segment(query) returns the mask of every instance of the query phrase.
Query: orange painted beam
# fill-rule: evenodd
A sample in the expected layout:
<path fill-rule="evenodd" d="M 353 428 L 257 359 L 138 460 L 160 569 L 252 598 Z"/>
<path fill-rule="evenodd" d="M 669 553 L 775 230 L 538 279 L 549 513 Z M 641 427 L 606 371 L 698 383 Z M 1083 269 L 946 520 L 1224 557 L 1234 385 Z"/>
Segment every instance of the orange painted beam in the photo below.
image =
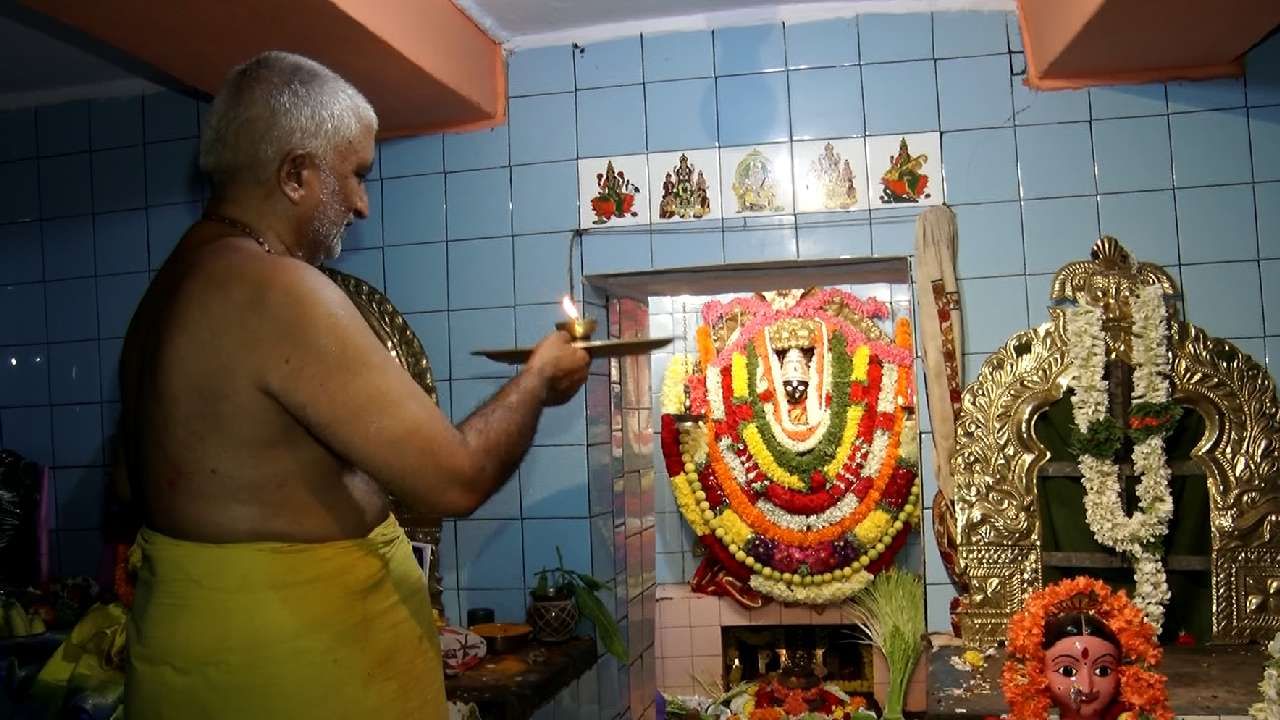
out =
<path fill-rule="evenodd" d="M 1226 5 L 1193 0 L 1077 0 L 1018 0 L 1018 12 L 1027 64 L 1027 84 L 1034 89 L 1048 90 L 1242 75 L 1244 53 L 1280 23 L 1280 3 L 1275 0 L 1234 0 Z"/>
<path fill-rule="evenodd" d="M 355 84 L 373 104 L 380 117 L 380 138 L 492 126 L 506 120 L 506 77 L 502 49 L 449 0 L 290 0 L 286 2 L 262 2 L 258 0 L 220 0 L 216 2 L 133 0 L 19 0 L 26 5 L 97 38 L 161 70 L 182 83 L 214 95 L 231 68 L 265 49 L 300 53 L 325 64 Z"/>

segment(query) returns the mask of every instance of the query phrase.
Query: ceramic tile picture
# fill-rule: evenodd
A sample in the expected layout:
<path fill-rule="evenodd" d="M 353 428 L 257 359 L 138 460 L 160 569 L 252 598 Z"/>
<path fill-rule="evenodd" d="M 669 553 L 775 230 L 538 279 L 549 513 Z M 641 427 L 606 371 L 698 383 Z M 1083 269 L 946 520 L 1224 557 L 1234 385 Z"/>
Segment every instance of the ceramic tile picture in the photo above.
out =
<path fill-rule="evenodd" d="M 579 159 L 579 189 L 580 227 L 586 229 L 613 226 L 645 224 L 649 222 L 647 163 L 645 154 L 612 157 Z"/>
<path fill-rule="evenodd" d="M 869 207 L 865 141 L 860 138 L 850 138 L 799 142 L 793 143 L 796 212 L 820 212 L 857 210 Z"/>
<path fill-rule="evenodd" d="M 875 136 L 866 138 L 869 176 L 872 189 L 871 208 L 918 205 L 937 205 L 943 203 L 941 169 L 940 132 Z"/>
<path fill-rule="evenodd" d="M 776 143 L 720 149 L 720 157 L 723 216 L 727 218 L 742 216 L 788 214 L 793 211 L 793 191 L 791 171 L 790 145 L 786 143 Z"/>
<path fill-rule="evenodd" d="M 720 179 L 718 151 L 714 148 L 676 152 L 655 153 L 648 155 L 650 216 L 654 224 L 718 218 L 720 214 Z"/>

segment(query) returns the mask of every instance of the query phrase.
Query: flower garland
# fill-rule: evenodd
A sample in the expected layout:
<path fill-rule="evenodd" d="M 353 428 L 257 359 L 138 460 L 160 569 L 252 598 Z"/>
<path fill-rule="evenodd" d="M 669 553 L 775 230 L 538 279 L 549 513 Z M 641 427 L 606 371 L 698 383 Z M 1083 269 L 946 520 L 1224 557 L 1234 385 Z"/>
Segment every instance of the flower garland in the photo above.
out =
<path fill-rule="evenodd" d="M 1107 625 L 1119 642 L 1122 658 L 1118 699 L 1128 711 L 1145 720 L 1173 720 L 1174 715 L 1168 704 L 1165 678 L 1153 670 L 1161 660 L 1162 652 L 1157 642 L 1155 627 L 1145 620 L 1143 611 L 1122 592 L 1114 592 L 1098 579 L 1080 576 L 1050 585 L 1032 594 L 1009 622 L 1007 641 L 1008 656 L 1002 672 L 1002 685 L 1005 698 L 1010 707 L 1009 720 L 1043 720 L 1049 717 L 1052 704 L 1044 672 L 1045 662 L 1043 644 L 1046 622 L 1066 612 L 1079 612 L 1082 601 L 1089 606 L 1089 612 Z"/>
<path fill-rule="evenodd" d="M 1108 388 L 1104 378 L 1106 357 L 1102 312 L 1084 303 L 1066 312 L 1067 348 L 1075 444 L 1083 477 L 1086 520 L 1098 541 L 1130 556 L 1134 566 L 1136 591 L 1134 600 L 1158 632 L 1170 595 L 1162 561 L 1162 544 L 1173 510 L 1169 471 L 1164 448 L 1164 436 L 1173 429 L 1179 411 L 1169 402 L 1167 324 L 1162 287 L 1146 286 L 1132 301 L 1134 324 L 1132 355 L 1135 411 L 1130 426 L 1141 433 L 1133 449 L 1133 464 L 1140 481 L 1137 490 L 1140 508 L 1130 516 L 1125 514 L 1119 469 L 1113 458 L 1121 442 L 1119 427 L 1108 413 Z"/>
<path fill-rule="evenodd" d="M 703 544 L 728 575 L 748 583 L 754 591 L 784 602 L 820 605 L 842 602 L 863 588 L 906 542 L 909 528 L 919 524 L 920 504 L 916 427 L 910 405 L 913 400 L 909 322 L 900 319 L 894 331 L 895 344 L 869 341 L 849 320 L 851 311 L 863 310 L 869 317 L 888 317 L 888 307 L 834 289 L 806 297 L 789 310 L 778 310 L 755 298 L 707 304 L 703 313 L 709 324 L 738 312 L 738 326 L 722 347 L 715 347 L 707 324 L 697 328 L 697 358 L 669 364 L 663 391 L 662 446 L 677 506 Z M 773 322 L 797 316 L 819 322 L 809 373 L 811 396 L 802 403 L 812 422 L 792 424 L 780 383 L 764 333 Z M 701 421 L 676 420 L 673 415 L 698 415 Z"/>
<path fill-rule="evenodd" d="M 1265 663 L 1263 678 L 1258 686 L 1263 699 L 1250 707 L 1250 715 L 1257 720 L 1280 720 L 1280 633 L 1278 633 L 1268 645 L 1267 649 L 1270 659 Z"/>

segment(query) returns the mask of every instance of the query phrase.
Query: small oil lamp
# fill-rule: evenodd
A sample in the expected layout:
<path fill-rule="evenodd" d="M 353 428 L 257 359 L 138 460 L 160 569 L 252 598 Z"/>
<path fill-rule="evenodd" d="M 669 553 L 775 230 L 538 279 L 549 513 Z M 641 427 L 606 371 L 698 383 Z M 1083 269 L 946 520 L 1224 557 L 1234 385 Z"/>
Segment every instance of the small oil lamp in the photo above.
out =
<path fill-rule="evenodd" d="M 576 306 L 569 295 L 564 295 L 562 305 L 569 319 L 555 323 L 556 329 L 566 332 L 576 341 L 585 341 L 590 339 L 597 326 L 597 321 L 592 318 L 585 318 L 581 316 Z"/>

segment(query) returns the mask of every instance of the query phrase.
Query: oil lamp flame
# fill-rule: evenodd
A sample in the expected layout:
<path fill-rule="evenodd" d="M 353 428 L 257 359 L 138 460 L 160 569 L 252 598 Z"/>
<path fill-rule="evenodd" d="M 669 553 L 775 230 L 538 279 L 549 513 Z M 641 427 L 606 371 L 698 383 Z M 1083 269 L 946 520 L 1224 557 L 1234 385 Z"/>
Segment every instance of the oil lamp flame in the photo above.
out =
<path fill-rule="evenodd" d="M 572 319 L 576 320 L 580 318 L 579 312 L 569 295 L 564 295 L 562 302 L 562 306 L 567 315 Z"/>

